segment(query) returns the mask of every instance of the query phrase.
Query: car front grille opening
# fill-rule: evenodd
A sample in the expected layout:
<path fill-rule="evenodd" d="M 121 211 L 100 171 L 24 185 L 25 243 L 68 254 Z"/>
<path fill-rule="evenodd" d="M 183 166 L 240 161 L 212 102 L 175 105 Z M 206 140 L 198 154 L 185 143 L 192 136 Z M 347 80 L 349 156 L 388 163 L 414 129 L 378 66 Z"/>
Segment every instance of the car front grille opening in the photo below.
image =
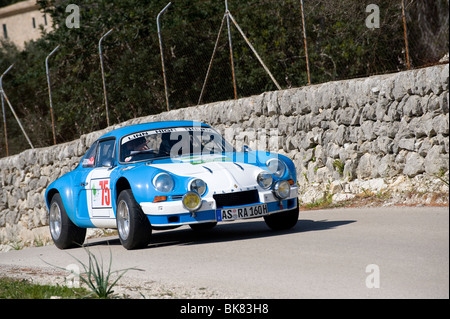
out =
<path fill-rule="evenodd" d="M 171 223 L 178 223 L 179 221 L 179 217 L 177 216 L 172 216 L 168 217 L 168 222 Z"/>
<path fill-rule="evenodd" d="M 257 190 L 249 190 L 251 191 L 236 192 L 221 194 L 216 194 L 212 196 L 216 202 L 216 207 L 219 208 L 231 206 L 239 206 L 253 204 L 260 202 L 259 195 Z"/>

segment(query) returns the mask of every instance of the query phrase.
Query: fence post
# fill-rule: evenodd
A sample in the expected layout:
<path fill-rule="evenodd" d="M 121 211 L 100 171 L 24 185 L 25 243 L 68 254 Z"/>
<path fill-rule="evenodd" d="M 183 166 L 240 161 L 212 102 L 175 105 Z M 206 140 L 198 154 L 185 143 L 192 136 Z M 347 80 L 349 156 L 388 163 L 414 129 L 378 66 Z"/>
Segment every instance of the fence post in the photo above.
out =
<path fill-rule="evenodd" d="M 225 14 L 222 19 L 221 26 L 220 25 L 219 31 L 214 48 L 210 62 L 208 68 L 205 78 L 202 88 L 197 105 L 200 105 L 209 76 L 212 66 L 212 65 L 215 55 L 220 37 L 223 27 L 226 16 Z"/>
<path fill-rule="evenodd" d="M 237 88 L 235 72 L 234 64 L 233 49 L 231 34 L 230 23 L 229 11 L 228 6 L 228 2 L 229 1 L 225 0 L 225 13 L 227 21 L 228 36 L 230 53 L 231 66 L 233 83 L 234 92 L 235 100 L 237 99 Z"/>
<path fill-rule="evenodd" d="M 307 77 L 308 85 L 312 84 L 311 83 L 310 77 L 309 60 L 307 46 L 306 29 L 305 25 L 304 10 L 303 0 L 300 0 L 301 9 L 302 21 L 302 27 L 304 43 L 305 51 L 305 55 L 307 71 Z"/>
<path fill-rule="evenodd" d="M 47 79 L 48 87 L 49 98 L 50 108 L 51 118 L 52 126 L 53 140 L 53 144 L 56 145 L 56 138 L 55 127 L 53 109 L 52 98 L 51 87 L 49 71 L 48 62 L 49 57 L 53 55 L 57 50 L 60 46 L 58 45 L 46 58 L 45 62 Z"/>
<path fill-rule="evenodd" d="M 157 29 L 159 42 L 161 59 L 163 75 L 164 86 L 165 90 L 165 94 L 167 110 L 168 111 L 170 110 L 169 101 L 168 89 L 167 84 L 165 66 L 164 62 L 164 58 L 162 42 L 160 30 L 160 25 L 159 21 L 161 14 L 165 12 L 172 3 L 170 2 L 158 13 L 157 18 Z"/>
<path fill-rule="evenodd" d="M 104 98 L 106 111 L 107 125 L 109 128 L 110 124 L 109 117 L 109 113 L 107 97 L 106 86 L 104 72 L 104 68 L 102 52 L 101 45 L 103 39 L 113 31 L 113 29 L 111 29 L 103 35 L 100 39 L 98 44 L 99 48 L 99 53 L 101 68 L 102 80 L 103 84 Z"/>
<path fill-rule="evenodd" d="M 408 70 L 410 70 L 410 63 L 409 52 L 407 35 L 407 31 L 406 20 L 405 11 L 404 0 L 401 0 L 402 12 L 403 27 L 404 31 L 405 49 L 407 65 Z"/>
<path fill-rule="evenodd" d="M 229 11 L 227 15 L 228 15 L 247 44 L 252 51 L 255 55 L 257 59 L 260 63 L 266 72 L 272 80 L 278 89 L 278 90 L 282 90 L 281 86 L 278 83 L 260 57 L 256 50 L 250 42 L 230 12 Z"/>
<path fill-rule="evenodd" d="M 8 145 L 7 128 L 5 112 L 4 103 L 3 92 L 4 91 L 0 90 L 0 96 L 2 108 L 3 118 L 4 129 L 5 143 L 6 156 L 8 157 L 9 156 Z"/>
<path fill-rule="evenodd" d="M 13 64 L 4 72 L 0 78 L 0 91 L 2 95 L 6 101 L 11 110 L 23 133 L 32 149 L 34 149 L 34 147 L 24 129 L 17 115 L 8 98 L 6 94 L 3 89 L 2 82 L 3 81 L 1 81 L 4 75 L 11 69 L 14 64 Z"/>
<path fill-rule="evenodd" d="M 5 141 L 6 152 L 6 156 L 9 156 L 8 143 L 7 129 L 6 116 L 4 104 L 3 90 L 2 81 L 4 75 L 12 68 L 14 64 L 12 64 L 0 77 L 0 96 L 2 108 L 3 118 L 4 129 Z"/>

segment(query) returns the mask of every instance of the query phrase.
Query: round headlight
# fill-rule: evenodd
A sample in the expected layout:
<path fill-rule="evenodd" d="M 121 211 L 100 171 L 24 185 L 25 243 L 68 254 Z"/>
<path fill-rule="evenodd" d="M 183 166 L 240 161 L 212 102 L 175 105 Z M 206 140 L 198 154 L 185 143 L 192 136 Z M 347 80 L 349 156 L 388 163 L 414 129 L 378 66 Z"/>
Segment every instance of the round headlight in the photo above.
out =
<path fill-rule="evenodd" d="M 182 201 L 183 207 L 192 212 L 197 210 L 201 207 L 202 201 L 200 195 L 196 192 L 190 191 L 185 194 L 182 199 Z"/>
<path fill-rule="evenodd" d="M 166 193 L 171 192 L 174 186 L 174 181 L 173 179 L 169 174 L 165 173 L 161 173 L 157 175 L 156 175 L 154 179 L 153 180 L 153 184 L 156 190 L 160 192 Z"/>
<path fill-rule="evenodd" d="M 260 172 L 257 177 L 257 181 L 259 185 L 260 186 L 264 189 L 267 189 L 271 187 L 273 180 L 273 178 L 271 174 L 267 172 L 263 171 L 264 172 Z"/>
<path fill-rule="evenodd" d="M 190 191 L 194 191 L 198 193 L 201 197 L 206 191 L 206 183 L 201 179 L 194 179 L 190 184 L 189 189 Z"/>
<path fill-rule="evenodd" d="M 274 192 L 277 198 L 278 197 L 280 199 L 284 199 L 288 197 L 290 194 L 290 185 L 288 181 L 283 180 L 283 181 L 277 181 L 274 187 Z"/>
<path fill-rule="evenodd" d="M 266 165 L 268 169 L 274 176 L 278 177 L 282 177 L 284 174 L 286 170 L 286 167 L 284 163 L 280 160 L 276 158 L 271 158 L 273 159 L 269 159 L 266 163 Z"/>

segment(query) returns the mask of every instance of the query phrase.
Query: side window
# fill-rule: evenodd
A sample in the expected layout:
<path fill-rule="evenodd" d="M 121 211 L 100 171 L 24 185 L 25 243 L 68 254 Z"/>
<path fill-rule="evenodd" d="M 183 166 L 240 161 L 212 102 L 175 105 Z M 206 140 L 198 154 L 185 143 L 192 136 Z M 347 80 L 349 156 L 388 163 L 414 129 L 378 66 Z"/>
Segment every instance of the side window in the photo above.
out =
<path fill-rule="evenodd" d="M 114 161 L 114 153 L 115 139 L 110 139 L 108 140 L 99 142 L 98 150 L 97 155 L 97 161 L 96 166 L 112 165 Z"/>
<path fill-rule="evenodd" d="M 82 167 L 88 168 L 89 167 L 94 167 L 96 161 L 95 161 L 98 143 L 96 141 L 89 149 L 86 153 L 83 159 L 82 163 Z"/>

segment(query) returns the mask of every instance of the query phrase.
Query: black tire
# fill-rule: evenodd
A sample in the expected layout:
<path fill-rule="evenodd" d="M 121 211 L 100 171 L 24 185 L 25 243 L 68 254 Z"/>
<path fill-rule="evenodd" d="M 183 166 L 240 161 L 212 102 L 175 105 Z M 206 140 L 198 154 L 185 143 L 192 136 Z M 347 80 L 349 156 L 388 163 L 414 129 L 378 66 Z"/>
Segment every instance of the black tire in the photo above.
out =
<path fill-rule="evenodd" d="M 119 236 L 120 241 L 124 248 L 128 250 L 143 248 L 145 248 L 150 242 L 152 231 L 151 225 L 147 217 L 143 212 L 140 206 L 135 199 L 130 189 L 125 189 L 119 195 L 117 205 L 116 219 Z"/>
<path fill-rule="evenodd" d="M 60 249 L 65 249 L 77 247 L 81 247 L 83 245 L 86 235 L 86 228 L 81 228 L 75 225 L 70 219 L 67 214 L 60 195 L 58 192 L 52 198 L 50 205 L 49 216 L 49 223 L 50 233 L 53 240 L 56 246 Z"/>
<path fill-rule="evenodd" d="M 299 214 L 299 210 L 298 199 L 297 201 L 297 207 L 291 210 L 284 212 L 278 213 L 271 215 L 265 216 L 264 219 L 268 227 L 272 229 L 273 230 L 285 230 L 290 229 L 295 226 L 298 220 Z"/>
<path fill-rule="evenodd" d="M 205 222 L 207 223 L 190 224 L 191 229 L 195 231 L 204 231 L 209 230 L 213 228 L 217 225 L 217 222 Z"/>

